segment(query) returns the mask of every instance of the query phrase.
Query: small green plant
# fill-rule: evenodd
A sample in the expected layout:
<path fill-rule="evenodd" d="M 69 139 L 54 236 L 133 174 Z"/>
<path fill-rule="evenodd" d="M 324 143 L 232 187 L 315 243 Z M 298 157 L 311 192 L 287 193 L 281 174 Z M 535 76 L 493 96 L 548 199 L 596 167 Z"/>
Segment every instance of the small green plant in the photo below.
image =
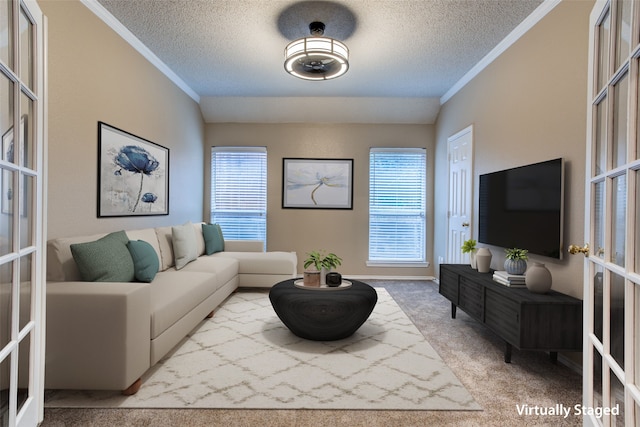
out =
<path fill-rule="evenodd" d="M 312 265 L 319 271 L 324 267 L 328 270 L 335 268 L 341 265 L 342 259 L 335 254 L 331 253 L 325 254 L 325 251 L 312 251 L 306 254 L 308 255 L 304 262 L 304 268 L 307 268 Z"/>
<path fill-rule="evenodd" d="M 476 247 L 477 241 L 473 239 L 469 239 L 465 241 L 464 241 L 462 246 L 461 247 L 463 253 L 468 253 L 472 252 L 476 250 Z"/>
<path fill-rule="evenodd" d="M 528 258 L 527 254 L 529 250 L 517 248 L 507 248 L 509 249 L 505 249 L 506 257 L 507 259 L 514 260 L 527 260 Z"/>

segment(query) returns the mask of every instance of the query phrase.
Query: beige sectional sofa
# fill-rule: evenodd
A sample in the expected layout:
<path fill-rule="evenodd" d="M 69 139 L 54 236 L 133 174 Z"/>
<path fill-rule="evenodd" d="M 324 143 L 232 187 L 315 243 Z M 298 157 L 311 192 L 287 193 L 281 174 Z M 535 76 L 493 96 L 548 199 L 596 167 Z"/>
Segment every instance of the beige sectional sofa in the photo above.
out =
<path fill-rule="evenodd" d="M 195 237 L 195 259 L 177 269 L 174 242 L 174 226 L 125 231 L 129 240 L 148 242 L 158 257 L 159 271 L 150 283 L 84 281 L 71 250 L 71 245 L 96 241 L 105 235 L 80 236 L 54 239 L 48 242 L 47 267 L 47 327 L 45 387 L 49 389 L 122 390 L 126 393 L 135 393 L 140 384 L 139 377 L 165 355 L 232 293 L 239 287 L 270 287 L 278 282 L 295 276 L 297 263 L 296 254 L 292 252 L 264 252 L 262 241 L 224 241 L 224 251 L 206 255 L 201 223 L 181 225 L 193 228 Z"/>

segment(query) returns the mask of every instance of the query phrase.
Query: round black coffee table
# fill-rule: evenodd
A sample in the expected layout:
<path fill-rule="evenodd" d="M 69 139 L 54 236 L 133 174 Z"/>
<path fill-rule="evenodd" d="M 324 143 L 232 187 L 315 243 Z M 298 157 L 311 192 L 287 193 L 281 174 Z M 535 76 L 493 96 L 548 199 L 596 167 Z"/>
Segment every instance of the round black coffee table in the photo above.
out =
<path fill-rule="evenodd" d="M 283 323 L 296 335 L 302 338 L 319 341 L 329 341 L 342 339 L 350 336 L 367 320 L 377 302 L 377 294 L 374 288 L 363 282 L 345 279 L 346 283 L 350 282 L 352 286 L 341 288 L 303 288 L 293 284 L 302 279 L 292 279 L 275 284 L 269 292 L 269 297 L 274 310 Z"/>

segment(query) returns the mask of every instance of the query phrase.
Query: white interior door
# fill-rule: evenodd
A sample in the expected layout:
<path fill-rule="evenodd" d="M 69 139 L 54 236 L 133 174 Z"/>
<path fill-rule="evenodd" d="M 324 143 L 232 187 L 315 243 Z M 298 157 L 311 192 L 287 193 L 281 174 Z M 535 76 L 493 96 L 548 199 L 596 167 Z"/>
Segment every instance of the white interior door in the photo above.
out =
<path fill-rule="evenodd" d="M 448 138 L 449 184 L 449 197 L 447 247 L 447 263 L 469 263 L 469 254 L 462 254 L 461 247 L 462 243 L 473 236 L 472 218 L 473 198 L 473 130 L 470 126 Z"/>
<path fill-rule="evenodd" d="M 34 0 L 2 0 L 0 4 L 0 113 L 0 128 L 2 151 L 0 157 L 0 416 L 0 426 L 34 426 L 42 419 L 44 348 L 44 270 L 43 266 L 45 213 L 44 206 L 44 99 L 44 39 L 43 16 Z"/>
<path fill-rule="evenodd" d="M 585 235 L 590 243 L 585 259 L 584 305 L 583 406 L 589 408 L 584 416 L 584 425 L 625 426 L 640 426 L 640 308 L 640 154 L 640 26 L 640 0 L 608 0 L 596 2 L 590 19 L 590 48 L 587 129 L 587 141 Z M 603 408 L 599 414 L 596 408 Z"/>

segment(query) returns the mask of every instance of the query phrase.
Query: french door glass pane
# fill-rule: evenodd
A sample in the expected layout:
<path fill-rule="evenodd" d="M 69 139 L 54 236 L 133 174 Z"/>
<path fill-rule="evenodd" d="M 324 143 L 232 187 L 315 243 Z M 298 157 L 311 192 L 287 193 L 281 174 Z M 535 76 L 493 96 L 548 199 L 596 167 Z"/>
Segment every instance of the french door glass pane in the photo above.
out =
<path fill-rule="evenodd" d="M 612 225 L 611 233 L 612 241 L 612 251 L 610 261 L 620 266 L 625 266 L 625 260 L 626 223 L 626 196 L 627 192 L 626 175 L 621 175 L 612 179 L 612 219 L 611 217 Z"/>
<path fill-rule="evenodd" d="M 14 123 L 13 100 L 13 84 L 4 74 L 0 73 L 0 133 L 2 136 L 2 160 L 13 162 L 11 154 L 13 151 L 12 147 L 14 136 L 13 127 Z M 0 10 L 2 7 L 3 2 L 0 2 Z"/>
<path fill-rule="evenodd" d="M 610 272 L 610 326 L 609 330 L 610 336 L 610 354 L 620 366 L 624 369 L 624 333 L 625 329 L 624 318 L 624 294 L 625 282 L 623 277 Z"/>
<path fill-rule="evenodd" d="M 636 358 L 640 355 L 640 316 L 634 316 L 634 326 L 635 330 L 634 339 L 635 340 L 634 345 L 635 350 Z M 636 284 L 634 286 L 634 313 L 640 313 L 640 285 Z M 640 384 L 640 369 L 635 368 L 635 384 Z M 636 415 L 639 420 L 640 418 L 640 414 L 636 410 Z"/>
<path fill-rule="evenodd" d="M 33 26 L 31 22 L 28 18 L 24 10 L 20 7 L 20 77 L 23 83 L 29 88 L 33 89 Z"/>
<path fill-rule="evenodd" d="M 624 387 L 615 374 L 610 370 L 611 388 L 610 403 L 607 407 L 614 408 L 619 408 L 619 412 L 617 416 L 612 412 L 611 426 L 617 426 L 624 427 L 624 414 L 625 410 L 624 399 Z"/>
<path fill-rule="evenodd" d="M 0 201 L 1 205 L 0 210 L 0 257 L 13 251 L 13 224 L 12 220 L 13 202 L 15 192 L 14 179 L 14 172 L 12 171 L 0 168 L 0 178 L 1 190 L 2 192 Z"/>
<path fill-rule="evenodd" d="M 593 407 L 603 407 L 603 387 L 602 378 L 603 373 L 602 366 L 602 355 L 594 347 L 593 352 Z"/>
<path fill-rule="evenodd" d="M 29 392 L 30 385 L 29 376 L 30 370 L 29 365 L 31 361 L 30 353 L 31 333 L 30 333 L 20 341 L 19 347 L 20 363 L 19 361 L 18 378 L 17 409 L 18 413 L 26 401 L 30 393 Z"/>
<path fill-rule="evenodd" d="M 618 22 L 617 27 L 616 69 L 620 67 L 624 61 L 628 58 L 630 52 L 631 32 L 632 1 L 627 0 L 618 0 L 617 5 L 617 12 Z"/>
<path fill-rule="evenodd" d="M 595 137 L 594 146 L 595 144 L 594 153 L 594 168 L 593 175 L 596 176 L 602 174 L 606 169 L 606 152 L 607 130 L 606 122 L 607 116 L 607 99 L 605 96 L 596 106 L 596 124 Z"/>
<path fill-rule="evenodd" d="M 600 342 L 601 344 L 603 341 L 603 315 L 604 293 L 604 288 L 603 271 L 602 267 L 595 265 L 595 273 L 593 282 L 594 288 L 594 300 L 593 315 L 594 319 L 593 332 Z"/>
<path fill-rule="evenodd" d="M 22 180 L 23 184 L 21 188 L 22 191 L 20 199 L 20 207 L 22 223 L 20 229 L 20 242 L 21 248 L 25 248 L 34 245 L 33 234 L 33 222 L 35 213 L 33 207 L 33 194 L 35 182 L 35 177 L 22 174 Z"/>
<path fill-rule="evenodd" d="M 609 61 L 609 46 L 610 24 L 610 13 L 608 12 L 598 28 L 598 41 L 597 84 L 596 93 L 606 86 L 609 75 L 609 69 L 608 65 Z"/>
<path fill-rule="evenodd" d="M 19 325 L 19 329 L 22 330 L 31 319 L 31 304 L 33 283 L 31 275 L 32 267 L 32 254 L 30 254 L 20 258 L 20 275 L 19 279 L 20 287 L 20 297 L 19 295 L 20 302 Z"/>
<path fill-rule="evenodd" d="M 634 247 L 635 249 L 634 264 L 633 268 L 636 273 L 640 273 L 640 171 L 635 171 L 634 174 L 636 183 L 635 210 L 635 242 Z"/>
<path fill-rule="evenodd" d="M 627 156 L 627 131 L 628 87 L 629 85 L 628 72 L 614 85 L 614 95 L 613 99 L 614 105 L 613 118 L 614 122 L 613 129 L 614 134 L 612 139 L 613 143 L 612 150 L 613 148 L 612 158 L 614 163 L 614 167 L 618 167 L 625 164 Z"/>
<path fill-rule="evenodd" d="M 12 314 L 12 274 L 13 270 L 11 262 L 0 265 L 0 349 L 2 349 L 8 344 L 11 339 L 11 325 L 10 321 Z"/>
<path fill-rule="evenodd" d="M 21 165 L 31 169 L 35 169 L 33 160 L 34 149 L 33 145 L 34 137 L 33 139 L 34 134 L 31 130 L 34 122 L 33 107 L 34 103 L 30 98 L 23 93 L 21 96 L 21 108 L 22 114 L 20 122 L 21 132 L 21 146 L 23 155 Z"/>
<path fill-rule="evenodd" d="M 3 1 L 0 4 L 0 34 L 2 34 L 4 39 L 2 43 L 0 43 L 0 61 L 11 68 L 13 66 L 11 59 L 13 56 L 12 52 L 13 46 L 13 40 L 11 28 L 12 16 L 11 10 L 12 6 L 11 2 Z"/>
<path fill-rule="evenodd" d="M 1 361 L 0 366 L 0 426 L 9 426 L 9 389 L 8 391 L 9 386 L 10 356 Z"/>
<path fill-rule="evenodd" d="M 604 258 L 604 233 L 605 229 L 604 222 L 604 181 L 593 183 L 593 195 L 594 205 L 592 209 L 593 233 L 594 233 L 593 240 L 593 254 L 601 259 Z"/>

